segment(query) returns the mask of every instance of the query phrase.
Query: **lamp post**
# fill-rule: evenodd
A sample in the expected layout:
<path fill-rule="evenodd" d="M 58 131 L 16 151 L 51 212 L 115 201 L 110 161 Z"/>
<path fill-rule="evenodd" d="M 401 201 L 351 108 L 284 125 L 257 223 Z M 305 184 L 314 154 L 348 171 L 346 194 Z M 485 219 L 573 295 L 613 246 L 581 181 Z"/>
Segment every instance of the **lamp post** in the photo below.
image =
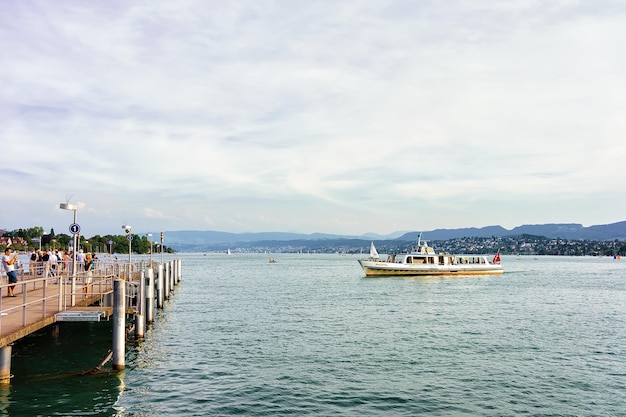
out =
<path fill-rule="evenodd" d="M 151 241 L 152 234 L 150 233 L 146 234 L 146 235 L 148 238 L 150 245 L 150 267 L 152 267 L 152 239 Z"/>
<path fill-rule="evenodd" d="M 161 263 L 163 266 L 163 256 L 164 232 L 160 232 L 160 245 L 161 245 L 160 249 L 161 255 Z"/>
<path fill-rule="evenodd" d="M 77 266 L 76 258 L 77 244 L 77 233 L 81 230 L 77 222 L 77 206 L 72 204 L 66 203 L 60 203 L 60 209 L 69 210 L 73 210 L 73 222 L 70 226 L 70 231 L 73 235 L 73 250 L 72 267 L 71 290 L 71 294 L 70 303 L 72 307 L 75 305 L 75 289 Z"/>
<path fill-rule="evenodd" d="M 122 225 L 122 229 L 124 229 L 127 235 L 127 238 L 129 246 L 128 260 L 129 266 L 129 281 L 131 277 L 132 265 L 131 261 L 132 247 L 132 242 L 133 236 L 129 233 L 131 233 L 132 227 L 129 225 Z"/>

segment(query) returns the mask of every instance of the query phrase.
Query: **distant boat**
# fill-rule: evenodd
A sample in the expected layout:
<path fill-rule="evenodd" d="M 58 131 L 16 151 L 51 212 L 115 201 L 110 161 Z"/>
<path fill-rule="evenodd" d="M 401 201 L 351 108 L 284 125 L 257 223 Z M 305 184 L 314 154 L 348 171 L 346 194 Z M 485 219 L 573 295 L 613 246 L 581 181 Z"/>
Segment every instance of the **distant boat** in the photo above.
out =
<path fill-rule="evenodd" d="M 229 247 L 227 250 L 227 255 L 230 256 L 231 256 L 231 251 Z"/>
<path fill-rule="evenodd" d="M 269 255 L 268 262 L 270 263 L 274 263 L 278 262 L 271 256 L 271 252 Z"/>
<path fill-rule="evenodd" d="M 410 253 L 401 255 L 391 254 L 386 261 L 380 260 L 372 241 L 370 249 L 370 258 L 357 260 L 367 276 L 436 276 L 503 274 L 504 270 L 500 263 L 500 255 L 499 251 L 490 262 L 485 255 L 453 255 L 442 253 L 436 254 L 433 248 L 429 246 L 425 240 L 422 244 L 420 235 L 417 245 L 413 247 Z"/>

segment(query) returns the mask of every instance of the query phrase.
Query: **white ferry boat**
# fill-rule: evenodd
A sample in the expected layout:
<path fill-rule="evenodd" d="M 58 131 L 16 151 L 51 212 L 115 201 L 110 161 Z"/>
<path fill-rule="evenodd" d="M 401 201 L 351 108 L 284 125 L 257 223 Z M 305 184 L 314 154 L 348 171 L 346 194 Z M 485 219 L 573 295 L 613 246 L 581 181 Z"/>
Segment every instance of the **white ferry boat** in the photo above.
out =
<path fill-rule="evenodd" d="M 370 248 L 370 257 L 366 259 L 359 259 L 358 261 L 367 276 L 431 276 L 478 275 L 501 274 L 505 271 L 500 263 L 500 255 L 498 251 L 491 261 L 484 255 L 454 255 L 443 253 L 438 254 L 429 246 L 425 240 L 422 244 L 421 237 L 410 253 L 398 255 L 390 254 L 386 260 L 381 260 L 373 243 Z"/>

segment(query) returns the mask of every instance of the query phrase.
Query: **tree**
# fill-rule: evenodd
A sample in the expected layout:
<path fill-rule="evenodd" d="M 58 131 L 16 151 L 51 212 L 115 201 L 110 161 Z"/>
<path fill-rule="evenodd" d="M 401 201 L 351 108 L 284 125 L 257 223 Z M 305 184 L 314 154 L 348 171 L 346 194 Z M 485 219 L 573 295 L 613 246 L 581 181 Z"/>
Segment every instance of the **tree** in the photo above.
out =
<path fill-rule="evenodd" d="M 69 247 L 72 241 L 72 237 L 66 234 L 61 234 L 57 236 L 56 235 L 56 239 L 59 244 L 61 248 L 65 248 Z"/>
<path fill-rule="evenodd" d="M 22 229 L 23 231 L 24 237 L 33 238 L 40 237 L 44 234 L 44 230 L 42 227 L 36 226 L 38 227 L 33 227 L 26 229 Z"/>

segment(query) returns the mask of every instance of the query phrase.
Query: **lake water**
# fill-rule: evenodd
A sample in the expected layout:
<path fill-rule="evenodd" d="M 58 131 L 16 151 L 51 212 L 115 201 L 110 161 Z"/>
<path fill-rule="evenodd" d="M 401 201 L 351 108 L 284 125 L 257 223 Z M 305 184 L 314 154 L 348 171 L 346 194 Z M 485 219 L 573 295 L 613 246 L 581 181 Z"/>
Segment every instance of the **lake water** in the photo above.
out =
<path fill-rule="evenodd" d="M 525 415 L 550 416 L 626 416 L 626 262 L 607 258 L 541 257 L 503 257 L 504 276 L 437 278 L 365 278 L 357 262 L 358 256 L 275 254 L 276 264 L 269 264 L 265 255 L 177 254 L 182 259 L 183 279 L 141 343 L 128 343 L 125 371 L 81 376 L 79 372 L 96 365 L 111 346 L 111 323 L 63 323 L 56 339 L 48 329 L 13 346 L 12 384 L 0 391 L 0 416 L 204 416 L 208 415 L 413 416 L 482 416 Z"/>

